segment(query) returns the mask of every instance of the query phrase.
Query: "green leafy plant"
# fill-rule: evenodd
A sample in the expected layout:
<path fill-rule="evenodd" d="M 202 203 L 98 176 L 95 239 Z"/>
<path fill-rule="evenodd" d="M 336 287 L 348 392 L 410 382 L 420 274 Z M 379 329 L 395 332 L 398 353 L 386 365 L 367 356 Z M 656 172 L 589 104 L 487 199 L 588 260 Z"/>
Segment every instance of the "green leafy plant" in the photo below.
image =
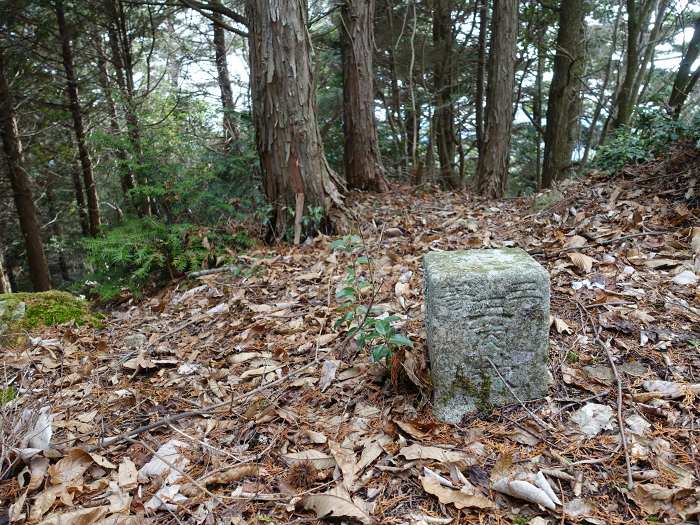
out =
<path fill-rule="evenodd" d="M 680 141 L 692 141 L 698 148 L 700 139 L 700 120 L 696 119 L 690 122 L 674 119 L 662 110 L 649 110 L 639 109 L 634 126 L 620 128 L 605 145 L 599 148 L 594 159 L 594 164 L 597 168 L 613 173 L 619 171 L 626 165 L 644 163 L 664 154 L 670 145 Z"/>
<path fill-rule="evenodd" d="M 135 295 L 141 295 L 147 287 L 158 284 L 188 272 L 207 267 L 212 267 L 235 262 L 237 252 L 249 247 L 252 242 L 245 232 L 195 226 L 190 224 L 167 225 L 152 218 L 129 221 L 106 232 L 101 236 L 86 241 L 88 259 L 93 270 L 90 280 L 94 281 L 97 294 L 104 300 L 114 299 L 125 287 Z"/>
<path fill-rule="evenodd" d="M 1 406 L 17 398 L 18 392 L 13 386 L 9 386 L 4 388 L 0 388 L 0 406 Z"/>
<path fill-rule="evenodd" d="M 343 327 L 348 328 L 348 337 L 354 337 L 359 348 L 369 347 L 372 359 L 376 362 L 384 361 L 389 363 L 396 350 L 402 347 L 413 347 L 413 342 L 407 337 L 397 331 L 393 323 L 401 319 L 395 316 L 382 316 L 372 306 L 378 288 L 373 277 L 372 260 L 364 252 L 364 244 L 358 235 L 349 235 L 335 241 L 331 245 L 332 249 L 351 255 L 351 264 L 347 266 L 344 286 L 335 293 L 342 315 L 335 323 L 336 328 Z M 362 299 L 363 295 L 370 295 L 369 304 L 363 304 Z"/>

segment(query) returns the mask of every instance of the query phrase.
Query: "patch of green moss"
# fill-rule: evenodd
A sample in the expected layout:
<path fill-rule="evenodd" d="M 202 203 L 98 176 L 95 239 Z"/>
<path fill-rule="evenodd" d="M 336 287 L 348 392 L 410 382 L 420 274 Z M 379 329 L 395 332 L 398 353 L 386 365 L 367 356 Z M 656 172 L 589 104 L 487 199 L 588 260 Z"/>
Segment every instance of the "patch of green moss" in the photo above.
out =
<path fill-rule="evenodd" d="M 58 291 L 47 291 L 49 292 L 28 293 L 0 294 L 0 343 L 12 345 L 20 344 L 25 333 L 43 326 L 53 326 L 69 322 L 74 322 L 78 325 L 89 324 L 93 326 L 100 326 L 100 318 L 90 311 L 88 302 L 66 292 Z M 25 306 L 23 315 L 16 315 L 21 309 L 22 302 Z"/>
<path fill-rule="evenodd" d="M 492 382 L 491 377 L 482 370 L 480 373 L 480 379 L 477 384 L 465 376 L 463 369 L 459 367 L 455 380 L 448 391 L 442 397 L 441 401 L 445 403 L 452 399 L 456 393 L 457 389 L 466 392 L 468 396 L 474 399 L 475 406 L 478 412 L 483 415 L 489 415 L 493 410 L 493 405 L 491 402 L 491 396 Z"/>

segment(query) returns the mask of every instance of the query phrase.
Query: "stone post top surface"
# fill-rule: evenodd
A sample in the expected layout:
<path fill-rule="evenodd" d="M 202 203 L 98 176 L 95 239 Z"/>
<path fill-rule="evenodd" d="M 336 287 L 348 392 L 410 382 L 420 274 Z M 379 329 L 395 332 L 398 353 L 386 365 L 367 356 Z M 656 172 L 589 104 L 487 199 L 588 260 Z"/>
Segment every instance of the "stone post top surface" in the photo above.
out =
<path fill-rule="evenodd" d="M 499 248 L 497 249 L 479 249 L 435 252 L 431 252 L 424 255 L 423 260 L 424 267 L 428 278 L 438 278 L 442 276 L 458 274 L 475 274 L 508 272 L 536 274 L 538 273 L 548 275 L 545 269 L 525 251 L 520 248 Z"/>

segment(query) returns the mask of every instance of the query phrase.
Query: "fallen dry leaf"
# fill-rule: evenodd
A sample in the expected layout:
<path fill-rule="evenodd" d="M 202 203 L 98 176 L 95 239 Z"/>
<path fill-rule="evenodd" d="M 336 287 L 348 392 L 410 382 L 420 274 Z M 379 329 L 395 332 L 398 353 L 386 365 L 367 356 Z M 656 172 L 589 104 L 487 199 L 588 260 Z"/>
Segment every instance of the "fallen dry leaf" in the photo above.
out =
<path fill-rule="evenodd" d="M 567 255 L 575 266 L 587 273 L 591 271 L 593 264 L 595 260 L 591 257 L 577 252 L 573 252 L 567 254 Z"/>
<path fill-rule="evenodd" d="M 477 494 L 473 495 L 441 485 L 435 478 L 428 476 L 422 476 L 420 479 L 424 490 L 431 495 L 437 496 L 440 502 L 444 504 L 453 504 L 457 509 L 468 508 L 487 509 L 496 508 L 495 503 L 483 496 Z"/>
<path fill-rule="evenodd" d="M 357 506 L 351 501 L 335 495 L 327 494 L 318 494 L 304 497 L 300 503 L 301 508 L 313 511 L 319 519 L 330 517 L 345 517 L 354 518 L 367 525 L 373 523 L 372 518 L 364 511 Z"/>
<path fill-rule="evenodd" d="M 330 455 L 326 454 L 315 449 L 310 449 L 299 452 L 283 454 L 281 456 L 284 461 L 290 466 L 296 463 L 307 461 L 313 465 L 316 468 L 320 470 L 335 467 L 336 463 L 335 459 Z"/>
<path fill-rule="evenodd" d="M 446 463 L 453 462 L 461 462 L 467 464 L 473 464 L 477 458 L 467 456 L 465 452 L 454 450 L 450 450 L 432 446 L 425 446 L 418 444 L 414 444 L 400 449 L 399 454 L 409 460 L 424 459 L 430 459 Z"/>

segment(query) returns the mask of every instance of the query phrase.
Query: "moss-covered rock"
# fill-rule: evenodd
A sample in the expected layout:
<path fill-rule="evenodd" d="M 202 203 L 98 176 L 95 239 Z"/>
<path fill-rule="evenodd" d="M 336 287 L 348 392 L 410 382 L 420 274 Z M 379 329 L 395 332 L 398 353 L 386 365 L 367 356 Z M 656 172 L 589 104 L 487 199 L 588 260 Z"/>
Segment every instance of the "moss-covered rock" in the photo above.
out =
<path fill-rule="evenodd" d="M 43 326 L 53 326 L 72 321 L 79 325 L 88 323 L 95 324 L 99 321 L 96 316 L 91 313 L 88 302 L 66 292 L 56 291 L 48 291 L 50 292 L 28 293 L 0 294 L 0 346 L 15 346 L 23 343 L 27 333 Z"/>

